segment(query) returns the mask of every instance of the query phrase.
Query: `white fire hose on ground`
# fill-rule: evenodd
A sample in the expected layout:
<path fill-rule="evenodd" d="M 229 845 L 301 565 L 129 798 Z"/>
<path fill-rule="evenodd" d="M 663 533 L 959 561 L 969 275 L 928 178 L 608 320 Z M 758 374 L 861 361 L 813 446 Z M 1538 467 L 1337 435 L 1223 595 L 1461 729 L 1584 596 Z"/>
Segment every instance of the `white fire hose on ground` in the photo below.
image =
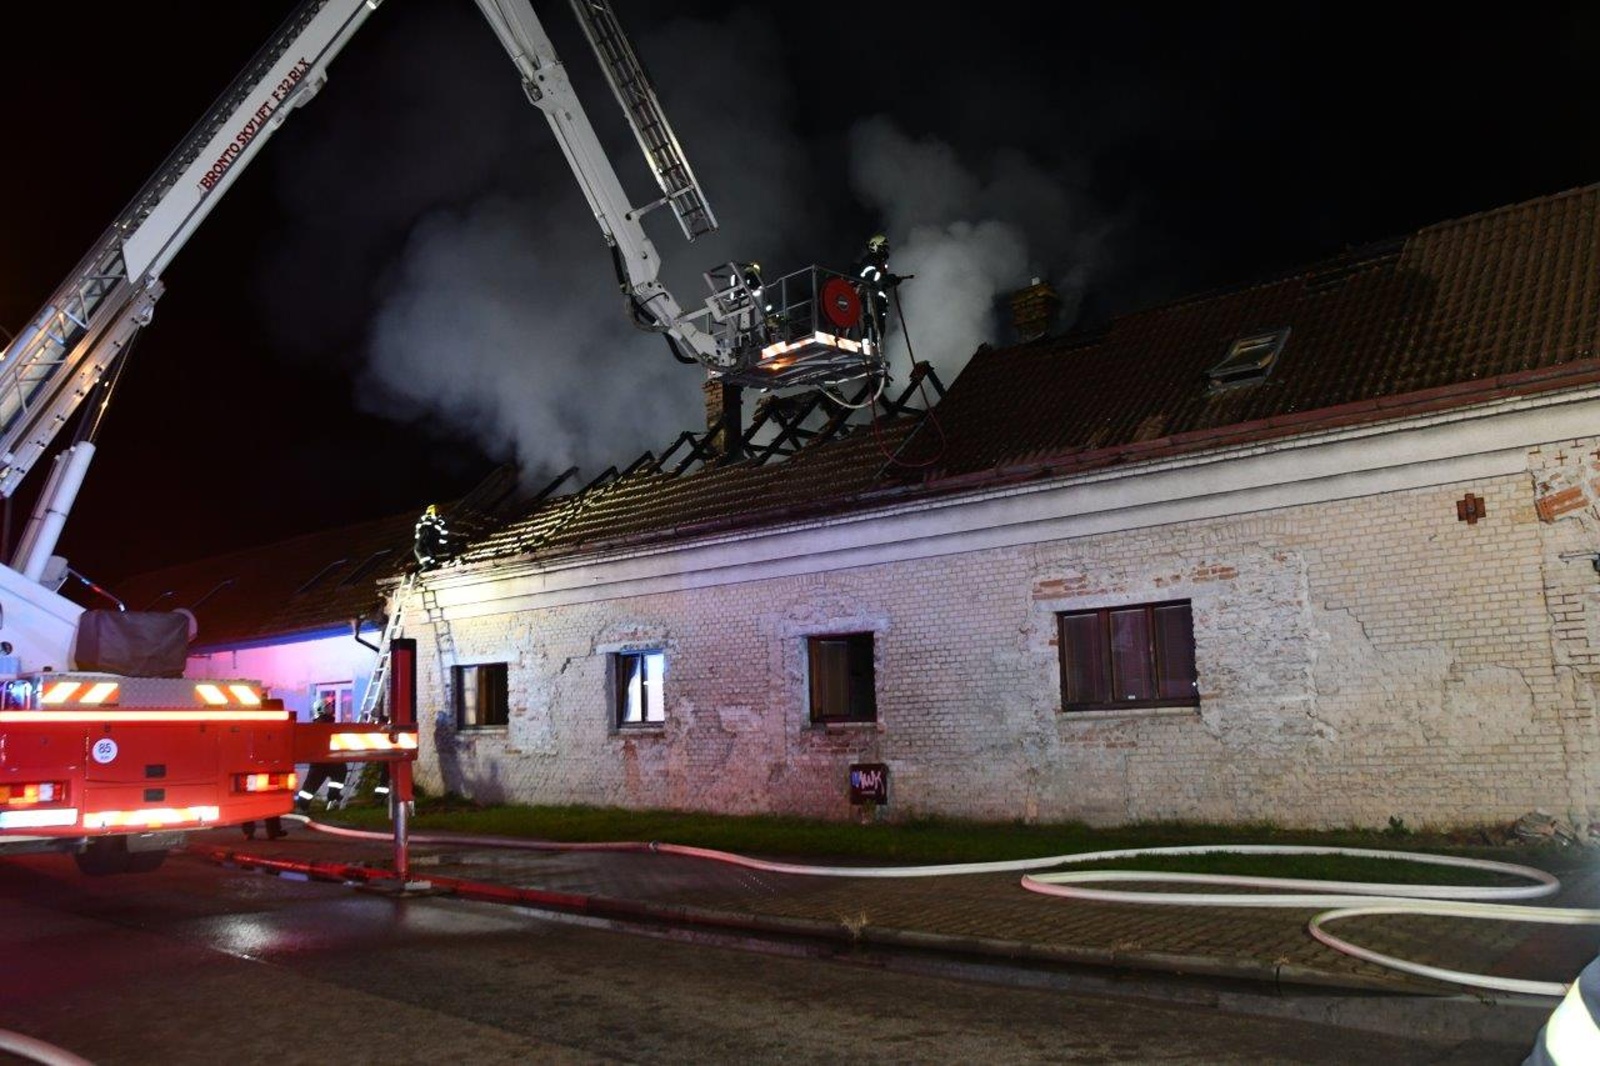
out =
<path fill-rule="evenodd" d="M 1284 845 L 1209 845 L 1120 849 L 1019 860 L 896 867 L 817 866 L 761 860 L 718 850 L 683 845 L 638 842 L 568 843 L 490 836 L 412 834 L 412 843 L 551 851 L 652 851 L 727 863 L 765 872 L 806 876 L 869 878 L 908 878 L 1006 872 L 1023 872 L 1022 887 L 1042 894 L 1111 903 L 1214 907 L 1328 908 L 1307 923 L 1310 935 L 1336 951 L 1393 969 L 1460 985 L 1497 991 L 1559 997 L 1568 991 L 1565 983 L 1499 977 L 1424 965 L 1363 948 L 1330 933 L 1324 925 L 1339 919 L 1376 914 L 1408 914 L 1569 925 L 1600 925 L 1600 910 L 1514 905 L 1503 901 L 1543 898 L 1560 890 L 1559 878 L 1529 866 L 1470 858 L 1388 850 Z M 1523 879 L 1527 884 L 1492 886 L 1418 885 L 1122 870 L 1036 872 L 1064 866 L 1148 856 L 1195 856 L 1219 853 L 1249 855 L 1327 855 L 1385 859 L 1476 870 Z M 1250 893 L 1208 892 L 1141 892 L 1082 887 L 1090 883 L 1110 881 L 1220 886 L 1258 890 Z M 388 840 L 388 834 L 338 828 L 291 815 L 319 832 L 359 839 Z"/>
<path fill-rule="evenodd" d="M 0 1029 L 0 1052 L 8 1053 L 45 1066 L 94 1066 L 91 1062 L 61 1048 L 41 1040 L 8 1030 Z"/>

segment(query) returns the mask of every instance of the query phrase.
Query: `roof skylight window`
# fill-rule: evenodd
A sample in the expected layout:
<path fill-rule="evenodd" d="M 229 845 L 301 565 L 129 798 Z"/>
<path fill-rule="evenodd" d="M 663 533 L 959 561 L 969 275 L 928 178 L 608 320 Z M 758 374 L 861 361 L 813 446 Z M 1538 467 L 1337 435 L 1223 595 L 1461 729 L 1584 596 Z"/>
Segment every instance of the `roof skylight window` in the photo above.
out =
<path fill-rule="evenodd" d="M 1254 334 L 1240 338 L 1232 343 L 1224 360 L 1206 371 L 1213 390 L 1217 390 L 1260 382 L 1268 376 L 1285 344 L 1290 332 L 1288 326 L 1277 330 Z"/>

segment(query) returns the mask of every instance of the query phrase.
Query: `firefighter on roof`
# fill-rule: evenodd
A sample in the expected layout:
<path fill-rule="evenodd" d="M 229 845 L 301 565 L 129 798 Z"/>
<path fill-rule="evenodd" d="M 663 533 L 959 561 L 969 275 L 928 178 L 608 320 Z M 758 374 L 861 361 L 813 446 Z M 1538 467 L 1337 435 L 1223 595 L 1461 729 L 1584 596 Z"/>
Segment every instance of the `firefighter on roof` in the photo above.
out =
<path fill-rule="evenodd" d="M 416 524 L 414 534 L 414 554 L 419 567 L 427 569 L 440 564 L 447 559 L 448 531 L 436 505 L 430 503 Z"/>
<path fill-rule="evenodd" d="M 868 242 L 866 251 L 858 262 L 857 273 L 861 288 L 861 293 L 871 310 L 871 318 L 875 331 L 875 339 L 881 345 L 887 325 L 889 291 L 902 280 L 887 269 L 890 250 L 888 239 L 885 234 L 876 234 Z"/>

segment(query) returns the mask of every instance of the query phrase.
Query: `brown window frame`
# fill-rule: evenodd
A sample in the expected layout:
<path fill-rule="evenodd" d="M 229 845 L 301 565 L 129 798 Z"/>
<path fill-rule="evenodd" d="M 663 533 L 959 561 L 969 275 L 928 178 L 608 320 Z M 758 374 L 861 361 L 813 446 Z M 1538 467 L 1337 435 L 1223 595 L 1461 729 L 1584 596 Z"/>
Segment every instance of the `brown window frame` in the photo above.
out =
<path fill-rule="evenodd" d="M 808 712 L 810 723 L 815 726 L 846 723 L 870 723 L 877 722 L 875 660 L 875 633 L 861 632 L 813 635 L 807 638 Z M 819 647 L 841 645 L 845 648 L 847 681 L 844 714 L 819 714 L 819 705 L 827 700 L 827 693 L 820 691 L 822 673 L 816 669 Z M 854 697 L 861 692 L 865 693 L 865 708 L 856 707 Z M 865 673 L 865 678 L 857 677 L 857 673 Z"/>
<path fill-rule="evenodd" d="M 505 729 L 509 723 L 509 665 L 503 661 L 459 665 L 452 667 L 453 696 L 456 728 L 460 731 L 475 731 Z M 466 687 L 470 670 L 473 683 L 481 697 L 486 682 L 494 698 L 488 708 L 478 707 L 479 721 L 466 722 Z"/>
<path fill-rule="evenodd" d="M 1063 712 L 1171 707 L 1199 707 L 1198 687 L 1192 695 L 1118 700 L 1114 698 L 1119 671 L 1112 630 L 1112 618 L 1114 614 L 1142 609 L 1145 613 L 1146 657 L 1142 665 L 1158 689 L 1166 667 L 1156 625 L 1156 610 L 1180 606 L 1187 610 L 1187 636 L 1190 649 L 1190 683 L 1197 686 L 1198 670 L 1194 663 L 1194 634 L 1192 602 L 1188 600 L 1170 600 L 1061 612 L 1057 613 L 1057 636 L 1062 707 Z M 1102 655 L 1101 674 L 1106 680 L 1108 700 L 1074 701 L 1070 698 L 1071 650 L 1068 634 L 1069 619 L 1096 618 Z"/>

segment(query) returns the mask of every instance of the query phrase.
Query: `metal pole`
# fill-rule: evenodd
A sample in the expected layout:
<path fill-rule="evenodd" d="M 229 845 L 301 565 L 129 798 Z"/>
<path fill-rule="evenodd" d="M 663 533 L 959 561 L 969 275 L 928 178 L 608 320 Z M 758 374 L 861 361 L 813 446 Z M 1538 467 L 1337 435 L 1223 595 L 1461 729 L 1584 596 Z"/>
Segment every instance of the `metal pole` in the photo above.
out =
<path fill-rule="evenodd" d="M 408 804 L 403 801 L 396 801 L 394 818 L 394 863 L 396 878 L 402 886 L 409 882 L 408 828 Z M 392 771 L 391 776 L 396 776 Z"/>
<path fill-rule="evenodd" d="M 388 707 L 392 726 L 410 728 L 416 724 L 416 667 L 417 645 L 413 638 L 393 638 L 390 643 Z M 408 820 L 413 796 L 412 765 L 410 759 L 400 759 L 390 764 L 391 801 L 393 810 L 396 877 L 403 888 L 409 881 Z"/>

